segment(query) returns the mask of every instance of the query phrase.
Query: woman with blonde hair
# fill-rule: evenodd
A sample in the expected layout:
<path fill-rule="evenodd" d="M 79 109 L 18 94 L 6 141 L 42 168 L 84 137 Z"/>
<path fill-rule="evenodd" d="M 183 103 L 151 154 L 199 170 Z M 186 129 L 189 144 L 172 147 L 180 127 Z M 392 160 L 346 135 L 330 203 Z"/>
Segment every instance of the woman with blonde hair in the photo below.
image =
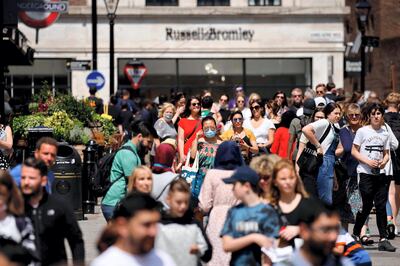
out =
<path fill-rule="evenodd" d="M 293 247 L 294 243 L 294 239 L 299 233 L 299 226 L 300 222 L 305 220 L 314 201 L 308 197 L 307 193 L 300 178 L 296 173 L 295 169 L 292 162 L 286 159 L 283 159 L 275 164 L 272 174 L 272 179 L 270 183 L 270 192 L 269 197 L 270 203 L 277 208 L 281 215 L 282 227 L 280 234 L 281 243 L 288 241 Z"/>
<path fill-rule="evenodd" d="M 153 185 L 153 181 L 152 172 L 150 168 L 146 166 L 141 165 L 136 168 L 131 175 L 128 180 L 128 184 L 127 189 L 128 193 L 134 191 L 142 192 L 143 193 L 150 194 L 152 190 Z"/>
<path fill-rule="evenodd" d="M 260 196 L 268 203 L 270 195 L 270 184 L 272 177 L 273 170 L 276 163 L 281 160 L 281 159 L 282 158 L 275 154 L 272 154 L 268 155 L 261 155 L 253 158 L 251 161 L 249 166 L 260 176 L 259 186 L 261 190 Z"/>
<path fill-rule="evenodd" d="M 154 127 L 161 141 L 162 141 L 168 138 L 176 139 L 177 135 L 177 132 L 174 126 L 175 122 L 176 122 L 180 115 L 180 113 L 175 111 L 176 110 L 175 106 L 171 103 L 164 103 L 160 109 L 159 114 L 159 119 L 155 122 Z"/>

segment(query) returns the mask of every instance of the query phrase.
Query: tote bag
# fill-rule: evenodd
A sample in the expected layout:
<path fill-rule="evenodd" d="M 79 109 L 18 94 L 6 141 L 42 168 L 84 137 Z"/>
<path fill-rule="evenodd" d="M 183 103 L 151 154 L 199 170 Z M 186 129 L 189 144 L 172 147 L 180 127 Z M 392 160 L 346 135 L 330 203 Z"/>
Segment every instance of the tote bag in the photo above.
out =
<path fill-rule="evenodd" d="M 188 184 L 191 184 L 192 182 L 195 178 L 199 168 L 199 155 L 197 151 L 196 154 L 194 162 L 192 166 L 190 166 L 190 149 L 189 152 L 188 152 L 185 164 L 182 168 L 181 175 L 181 177 L 185 179 Z"/>

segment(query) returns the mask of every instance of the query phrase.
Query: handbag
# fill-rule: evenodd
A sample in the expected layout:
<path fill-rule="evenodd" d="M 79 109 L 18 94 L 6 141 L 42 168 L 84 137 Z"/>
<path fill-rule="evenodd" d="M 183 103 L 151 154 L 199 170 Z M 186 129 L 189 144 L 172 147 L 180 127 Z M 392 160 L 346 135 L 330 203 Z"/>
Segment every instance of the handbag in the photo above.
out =
<path fill-rule="evenodd" d="M 315 175 L 319 169 L 323 162 L 323 155 L 321 154 L 317 154 L 317 150 L 314 145 L 309 142 L 308 142 L 305 149 L 304 149 L 299 158 L 297 162 L 298 166 L 299 166 L 300 172 L 309 174 L 310 175 Z M 329 133 L 331 129 L 331 125 L 329 125 L 322 136 L 319 141 L 319 143 L 322 143 L 325 139 Z"/>
<path fill-rule="evenodd" d="M 188 152 L 185 164 L 182 168 L 181 175 L 182 178 L 185 179 L 188 184 L 191 184 L 192 182 L 195 178 L 197 174 L 199 167 L 199 154 L 197 151 L 194 162 L 192 166 L 190 166 L 190 149 L 189 152 Z"/>

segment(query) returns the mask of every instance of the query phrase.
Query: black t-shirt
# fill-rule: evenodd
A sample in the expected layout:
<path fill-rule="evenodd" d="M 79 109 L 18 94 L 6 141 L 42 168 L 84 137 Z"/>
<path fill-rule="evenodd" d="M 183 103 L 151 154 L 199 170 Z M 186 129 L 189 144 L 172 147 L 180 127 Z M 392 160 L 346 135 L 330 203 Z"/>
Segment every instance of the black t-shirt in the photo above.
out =
<path fill-rule="evenodd" d="M 396 112 L 388 112 L 384 114 L 384 118 L 385 122 L 389 125 L 392 130 L 393 133 L 396 137 L 399 142 L 400 140 L 400 114 Z M 393 170 L 397 172 L 400 171 L 400 144 L 398 148 L 396 151 L 391 151 L 392 162 L 393 166 Z"/>
<path fill-rule="evenodd" d="M 129 126 L 130 124 L 133 120 L 133 114 L 132 112 L 127 110 L 122 110 L 120 114 L 120 121 L 123 126 L 124 130 L 129 130 Z"/>
<path fill-rule="evenodd" d="M 103 100 L 94 96 L 89 96 L 88 99 L 89 105 L 94 108 L 96 113 L 98 114 L 102 114 L 103 112 Z"/>
<path fill-rule="evenodd" d="M 287 225 L 295 225 L 295 226 L 299 225 L 302 221 L 308 221 L 314 209 L 313 206 L 314 206 L 315 200 L 311 198 L 304 198 L 303 196 L 296 208 L 292 211 L 288 213 L 281 213 L 286 217 L 287 223 Z"/>
<path fill-rule="evenodd" d="M 117 125 L 115 126 L 122 124 L 121 118 L 120 116 L 121 112 L 121 108 L 119 106 L 113 105 L 109 105 L 108 108 L 108 113 L 111 117 L 112 115 L 114 125 Z"/>

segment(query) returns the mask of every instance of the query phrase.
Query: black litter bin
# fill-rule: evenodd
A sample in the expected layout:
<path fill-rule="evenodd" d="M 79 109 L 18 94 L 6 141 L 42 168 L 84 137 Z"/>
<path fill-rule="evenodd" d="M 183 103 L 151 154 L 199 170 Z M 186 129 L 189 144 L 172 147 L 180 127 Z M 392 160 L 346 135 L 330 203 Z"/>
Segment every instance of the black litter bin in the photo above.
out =
<path fill-rule="evenodd" d="M 67 144 L 59 143 L 56 161 L 52 169 L 55 177 L 55 181 L 52 185 L 52 193 L 61 197 L 65 199 L 66 202 L 70 203 L 75 213 L 76 218 L 79 220 L 83 220 L 82 201 L 81 177 L 82 165 L 80 156 L 76 150 L 71 146 Z"/>

